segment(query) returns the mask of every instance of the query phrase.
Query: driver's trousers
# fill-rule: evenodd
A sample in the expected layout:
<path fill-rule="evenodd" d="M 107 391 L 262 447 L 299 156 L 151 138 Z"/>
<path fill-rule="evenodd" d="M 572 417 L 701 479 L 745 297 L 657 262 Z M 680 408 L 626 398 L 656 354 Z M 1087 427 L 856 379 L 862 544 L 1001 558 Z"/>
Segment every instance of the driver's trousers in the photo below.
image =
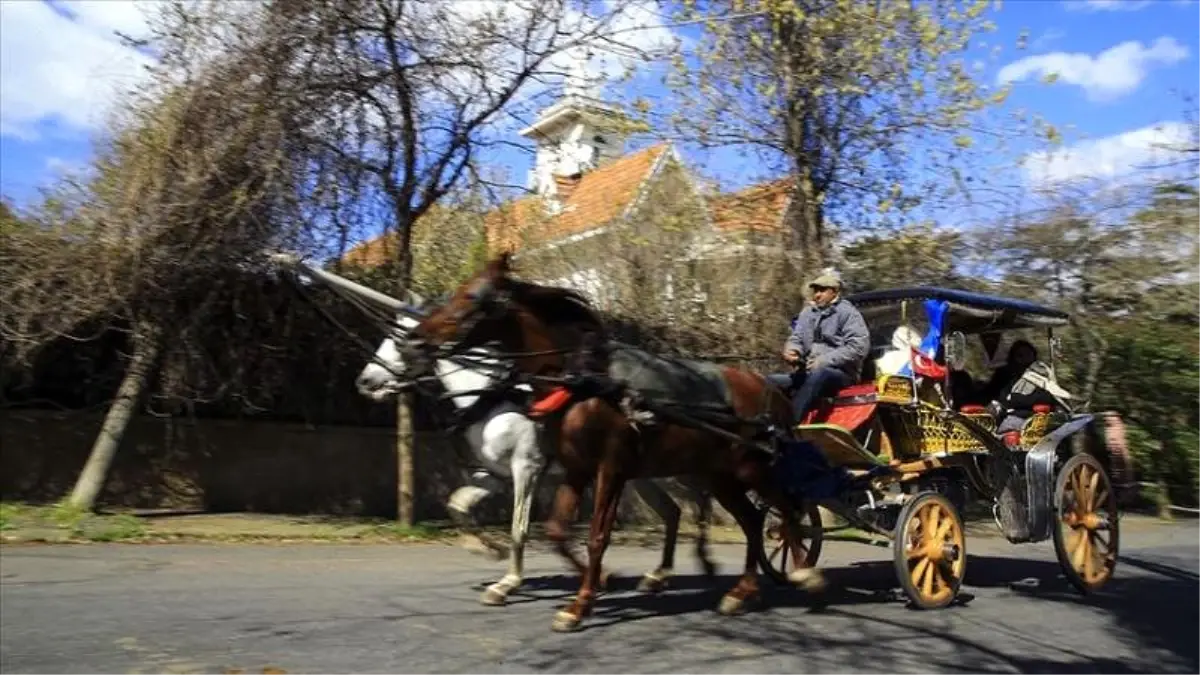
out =
<path fill-rule="evenodd" d="M 766 376 L 767 380 L 791 396 L 793 413 L 791 427 L 799 425 L 818 397 L 830 396 L 843 389 L 852 385 L 852 378 L 842 370 L 829 367 L 821 367 L 810 373 L 800 369 L 792 373 L 774 373 Z"/>

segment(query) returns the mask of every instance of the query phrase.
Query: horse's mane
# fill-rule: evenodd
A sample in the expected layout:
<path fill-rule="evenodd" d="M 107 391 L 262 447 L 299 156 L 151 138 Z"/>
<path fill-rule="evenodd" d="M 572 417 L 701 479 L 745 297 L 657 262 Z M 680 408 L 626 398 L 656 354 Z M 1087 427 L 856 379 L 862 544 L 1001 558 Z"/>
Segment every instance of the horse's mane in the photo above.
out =
<path fill-rule="evenodd" d="M 586 324 L 578 327 L 587 330 L 606 333 L 604 321 L 590 303 L 582 294 L 567 288 L 541 285 L 510 279 L 508 281 L 513 298 L 548 325 L 557 325 Z"/>

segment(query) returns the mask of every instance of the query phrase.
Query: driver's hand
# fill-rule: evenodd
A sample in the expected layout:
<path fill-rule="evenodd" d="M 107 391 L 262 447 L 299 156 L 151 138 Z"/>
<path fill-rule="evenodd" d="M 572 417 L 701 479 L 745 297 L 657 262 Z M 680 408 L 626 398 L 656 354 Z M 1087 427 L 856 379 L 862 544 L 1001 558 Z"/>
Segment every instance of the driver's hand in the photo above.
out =
<path fill-rule="evenodd" d="M 801 359 L 801 354 L 798 350 L 792 349 L 785 349 L 782 354 L 784 360 L 791 364 L 797 364 Z"/>

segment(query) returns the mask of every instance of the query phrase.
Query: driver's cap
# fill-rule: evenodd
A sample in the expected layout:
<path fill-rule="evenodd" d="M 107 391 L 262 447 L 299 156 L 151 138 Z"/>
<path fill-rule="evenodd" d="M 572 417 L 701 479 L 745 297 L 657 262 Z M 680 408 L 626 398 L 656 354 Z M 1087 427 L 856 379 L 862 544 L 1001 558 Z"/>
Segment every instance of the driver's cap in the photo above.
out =
<path fill-rule="evenodd" d="M 842 284 L 840 279 L 835 275 L 826 273 L 818 276 L 809 282 L 808 287 L 814 287 L 840 289 Z"/>

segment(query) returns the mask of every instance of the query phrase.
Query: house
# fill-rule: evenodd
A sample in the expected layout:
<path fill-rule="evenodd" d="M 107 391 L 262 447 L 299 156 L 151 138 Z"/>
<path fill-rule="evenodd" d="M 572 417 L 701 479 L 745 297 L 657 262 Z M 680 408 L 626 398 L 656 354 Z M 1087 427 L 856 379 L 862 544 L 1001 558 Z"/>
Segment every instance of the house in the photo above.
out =
<path fill-rule="evenodd" d="M 624 300 L 644 304 L 651 295 L 670 303 L 685 300 L 709 304 L 725 291 L 734 307 L 746 304 L 737 298 L 762 292 L 762 278 L 746 260 L 753 258 L 765 264 L 794 263 L 797 257 L 785 220 L 792 201 L 788 179 L 758 184 L 734 193 L 713 193 L 691 174 L 671 143 L 662 142 L 626 151 L 633 126 L 619 108 L 605 102 L 572 77 L 559 100 L 544 110 L 532 124 L 518 133 L 536 145 L 535 166 L 529 171 L 526 193 L 487 212 L 483 219 L 488 255 L 510 250 L 524 277 L 552 284 L 572 287 L 587 293 L 599 306 L 613 308 Z M 388 257 L 388 241 L 382 237 L 353 248 L 343 259 L 350 263 L 373 265 Z"/>

